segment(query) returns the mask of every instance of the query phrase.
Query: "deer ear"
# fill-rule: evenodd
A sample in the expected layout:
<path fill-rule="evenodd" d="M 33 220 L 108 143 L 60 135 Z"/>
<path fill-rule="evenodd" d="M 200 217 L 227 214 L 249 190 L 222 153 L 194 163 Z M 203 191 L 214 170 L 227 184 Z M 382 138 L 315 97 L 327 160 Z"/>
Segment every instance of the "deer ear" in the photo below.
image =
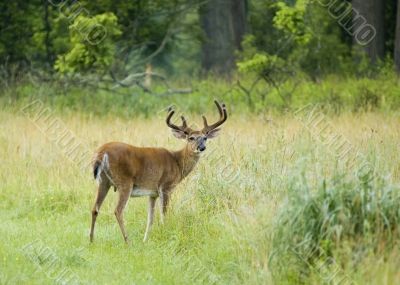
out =
<path fill-rule="evenodd" d="M 212 131 L 208 132 L 206 136 L 207 136 L 207 138 L 211 139 L 217 137 L 219 135 L 219 131 L 222 129 L 213 129 L 215 130 L 210 130 Z"/>
<path fill-rule="evenodd" d="M 186 139 L 187 135 L 184 131 L 178 130 L 174 130 L 173 128 L 172 132 L 175 137 L 179 139 Z"/>

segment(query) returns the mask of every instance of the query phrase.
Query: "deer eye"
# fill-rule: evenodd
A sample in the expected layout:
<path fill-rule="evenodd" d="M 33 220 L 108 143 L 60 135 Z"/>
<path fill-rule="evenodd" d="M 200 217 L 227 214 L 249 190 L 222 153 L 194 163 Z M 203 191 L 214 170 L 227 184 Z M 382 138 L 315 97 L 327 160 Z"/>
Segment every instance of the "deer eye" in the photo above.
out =
<path fill-rule="evenodd" d="M 195 137 L 189 137 L 190 142 L 191 141 L 194 141 L 195 139 Z"/>

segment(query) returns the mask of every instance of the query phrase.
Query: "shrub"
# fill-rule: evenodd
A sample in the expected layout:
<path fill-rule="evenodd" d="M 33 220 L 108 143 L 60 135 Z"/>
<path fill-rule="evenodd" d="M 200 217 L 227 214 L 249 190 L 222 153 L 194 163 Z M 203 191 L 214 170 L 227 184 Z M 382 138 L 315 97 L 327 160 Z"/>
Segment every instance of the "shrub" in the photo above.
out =
<path fill-rule="evenodd" d="M 398 80 L 395 75 L 375 78 L 346 78 L 331 76 L 319 82 L 310 81 L 307 77 L 300 74 L 293 77 L 282 72 L 275 72 L 267 67 L 278 68 L 282 63 L 280 59 L 260 54 L 243 62 L 241 68 L 248 70 L 243 74 L 237 74 L 238 80 L 229 82 L 212 78 L 208 78 L 200 80 L 190 79 L 184 81 L 171 78 L 169 85 L 178 88 L 186 88 L 190 86 L 193 92 L 189 94 L 156 95 L 167 91 L 165 86 L 161 81 L 152 83 L 153 94 L 146 92 L 141 88 L 135 85 L 128 88 L 117 88 L 111 81 L 97 82 L 96 77 L 74 75 L 73 78 L 61 78 L 57 76 L 48 81 L 42 81 L 31 74 L 21 75 L 17 74 L 14 80 L 0 82 L 0 98 L 3 108 L 17 108 L 26 105 L 32 98 L 40 99 L 52 108 L 63 112 L 76 111 L 86 114 L 99 116 L 108 115 L 116 115 L 128 118 L 142 116 L 148 116 L 159 111 L 164 114 L 162 110 L 172 105 L 185 112 L 201 114 L 209 111 L 210 102 L 214 99 L 222 100 L 228 105 L 231 115 L 255 113 L 256 115 L 274 112 L 281 113 L 288 111 L 294 111 L 309 104 L 318 104 L 326 112 L 333 114 L 348 112 L 383 111 L 397 111 L 400 107 L 400 96 L 398 96 Z M 259 74 L 269 73 L 267 80 L 263 80 L 253 74 L 251 70 Z M 269 84 L 268 80 L 272 80 L 275 84 Z"/>
<path fill-rule="evenodd" d="M 287 202 L 282 205 L 281 210 L 276 220 L 273 241 L 274 252 L 271 256 L 271 264 L 275 266 L 276 272 L 285 271 L 286 278 L 295 278 L 300 281 L 303 274 L 308 273 L 308 269 L 325 258 L 330 258 L 336 250 L 340 249 L 343 244 L 352 244 L 351 248 L 352 252 L 359 252 L 367 248 L 375 251 L 381 248 L 391 249 L 399 235 L 400 209 L 400 190 L 380 179 L 373 179 L 368 175 L 351 179 L 338 175 L 329 181 L 323 181 L 317 189 L 310 189 L 304 180 L 295 181 L 289 189 Z M 288 264 L 289 266 L 292 270 L 288 270 Z"/>
<path fill-rule="evenodd" d="M 91 72 L 95 71 L 102 72 L 111 66 L 114 59 L 115 48 L 115 44 L 114 40 L 122 34 L 117 22 L 117 17 L 112 13 L 105 13 L 90 17 L 79 15 L 70 26 L 70 40 L 71 48 L 65 55 L 59 55 L 54 68 L 61 73 Z"/>
<path fill-rule="evenodd" d="M 357 111 L 372 111 L 378 108 L 379 107 L 381 98 L 380 97 L 377 93 L 365 87 L 361 87 L 359 91 L 354 98 L 355 99 L 354 106 L 354 110 Z"/>

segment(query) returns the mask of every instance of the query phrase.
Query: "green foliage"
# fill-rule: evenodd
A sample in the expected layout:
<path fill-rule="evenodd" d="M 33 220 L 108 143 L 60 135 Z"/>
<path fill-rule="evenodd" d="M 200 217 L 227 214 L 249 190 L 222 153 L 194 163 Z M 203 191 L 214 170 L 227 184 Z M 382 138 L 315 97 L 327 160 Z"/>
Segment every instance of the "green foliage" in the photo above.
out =
<path fill-rule="evenodd" d="M 248 73 L 254 72 L 257 74 L 262 74 L 266 72 L 266 70 L 278 68 L 280 68 L 284 66 L 284 61 L 277 56 L 275 55 L 270 55 L 266 54 L 256 53 L 253 57 L 248 60 L 240 62 L 238 62 L 238 68 L 239 72 Z"/>
<path fill-rule="evenodd" d="M 279 78 L 277 72 L 273 73 L 270 78 L 279 84 L 279 90 L 264 80 L 255 81 L 257 77 L 262 75 L 266 71 L 264 63 L 271 62 L 262 55 L 254 57 L 261 60 L 250 60 L 244 67 L 248 71 L 240 75 L 240 85 L 247 89 L 247 93 L 237 84 L 232 84 L 213 78 L 191 81 L 191 86 L 194 91 L 190 94 L 176 94 L 164 96 L 160 96 L 149 94 L 138 87 L 113 89 L 109 91 L 86 88 L 81 88 L 57 82 L 37 83 L 33 85 L 28 79 L 17 79 L 14 87 L 3 88 L 0 94 L 0 101 L 5 106 L 16 108 L 33 97 L 39 98 L 60 111 L 67 112 L 72 110 L 99 116 L 110 114 L 126 117 L 150 116 L 156 110 L 174 104 L 191 112 L 200 114 L 208 109 L 209 101 L 215 98 L 222 100 L 231 106 L 232 111 L 244 114 L 265 114 L 272 111 L 279 113 L 290 110 L 294 111 L 309 104 L 317 104 L 328 113 L 337 114 L 349 112 L 360 112 L 375 111 L 393 113 L 400 111 L 400 96 L 398 96 L 398 80 L 393 71 L 382 70 L 382 75 L 372 79 L 349 77 L 344 79 L 339 76 L 331 76 L 320 82 L 314 82 L 303 76 L 297 75 L 295 80 L 285 77 Z M 165 93 L 165 85 L 154 82 L 152 86 L 155 93 Z M 170 86 L 183 88 L 187 86 L 187 82 L 171 80 Z M 114 85 L 110 84 L 109 89 Z"/>
<path fill-rule="evenodd" d="M 36 39 L 34 37 L 37 33 L 43 29 L 40 12 L 37 8 L 40 1 L 2 1 L 0 4 L 0 28 L 1 32 L 0 41 L 0 64 L 11 63 L 17 63 L 19 64 L 25 60 L 43 60 L 43 49 L 37 50 Z"/>
<path fill-rule="evenodd" d="M 379 106 L 380 104 L 381 98 L 375 90 L 371 90 L 365 87 L 360 87 L 360 89 L 358 93 L 358 96 L 355 96 L 354 109 L 356 111 L 372 111 L 376 110 Z"/>
<path fill-rule="evenodd" d="M 308 181 L 304 176 L 294 180 L 288 190 L 288 200 L 281 206 L 281 210 L 276 220 L 276 226 L 274 231 L 272 260 L 277 267 L 284 265 L 281 269 L 284 273 L 286 262 L 296 262 L 299 266 L 296 278 L 301 278 L 301 272 L 305 272 L 309 265 L 314 265 L 321 259 L 327 259 L 346 242 L 353 245 L 352 250 L 359 253 L 365 250 L 375 251 L 383 248 L 390 251 L 399 236 L 400 214 L 400 193 L 398 188 L 374 176 L 370 172 L 352 178 L 348 175 L 337 175 L 327 181 L 323 180 L 317 188 L 310 187 Z"/>
<path fill-rule="evenodd" d="M 0 41 L 0 56 L 4 62 L 23 65 L 29 62 L 30 66 L 41 69 L 55 66 L 57 71 L 64 73 L 81 72 L 79 73 L 98 72 L 113 65 L 113 69 L 121 74 L 142 69 L 146 63 L 141 61 L 157 50 L 157 55 L 150 59 L 152 65 L 178 75 L 190 74 L 198 76 L 201 72 L 201 54 L 202 46 L 205 41 L 198 15 L 199 4 L 195 1 L 175 0 L 139 1 L 117 2 L 108 0 L 86 1 L 58 3 L 34 0 L 29 2 L 18 0 L 1 4 L 0 23 L 2 34 Z M 352 36 L 340 26 L 332 13 L 341 13 L 345 7 L 349 7 L 349 1 L 342 0 L 334 2 L 338 9 L 334 12 L 328 12 L 328 8 L 319 1 L 310 2 L 305 0 L 277 1 L 273 0 L 261 1 L 246 1 L 248 25 L 246 38 L 253 36 L 253 47 L 257 53 L 276 56 L 284 60 L 288 65 L 296 68 L 297 73 L 307 73 L 314 81 L 331 74 L 369 76 L 377 74 L 365 54 L 353 53 L 356 49 L 352 42 Z M 75 31 L 83 25 L 91 25 L 96 16 L 98 22 L 104 21 L 111 41 L 103 42 L 96 50 L 87 45 L 87 39 Z M 385 34 L 385 44 L 388 57 L 392 59 L 394 50 L 394 33 L 396 8 L 393 2 L 387 2 L 385 10 L 385 23 L 387 27 Z M 111 18 L 112 14 L 116 16 L 116 20 Z M 243 42 L 243 51 L 247 48 Z"/>
<path fill-rule="evenodd" d="M 122 34 L 119 26 L 118 28 L 117 17 L 112 13 L 105 13 L 90 17 L 79 15 L 70 26 L 70 39 L 71 47 L 70 51 L 63 55 L 59 55 L 54 67 L 60 72 L 63 73 L 86 72 L 84 71 L 100 72 L 110 67 L 114 59 L 115 53 L 115 39 Z"/>
<path fill-rule="evenodd" d="M 268 1 L 262 8 L 255 5 L 254 9 L 259 9 L 252 12 L 250 22 L 257 27 L 263 25 L 268 26 L 267 33 L 261 33 L 256 30 L 251 33 L 256 38 L 249 41 L 250 36 L 246 37 L 243 43 L 243 53 L 246 54 L 248 49 L 252 50 L 257 49 L 253 53 L 265 53 L 278 56 L 285 61 L 287 67 L 295 68 L 299 72 L 305 72 L 314 79 L 323 77 L 328 74 L 337 73 L 353 73 L 356 67 L 352 61 L 352 56 L 350 51 L 350 47 L 343 39 L 343 33 L 339 25 L 332 16 L 330 16 L 327 9 L 315 3 L 311 3 L 308 1 L 297 1 L 293 4 L 288 4 L 288 1 Z"/>
<path fill-rule="evenodd" d="M 61 73 L 80 73 L 101 72 L 110 67 L 119 74 L 125 74 L 129 72 L 142 72 L 146 62 L 171 74 L 199 76 L 201 72 L 202 47 L 206 40 L 198 13 L 200 4 L 195 1 L 178 0 L 170 1 L 161 0 L 151 1 L 126 1 L 118 2 L 107 0 L 68 2 L 58 3 L 50 1 L 28 1 L 17 0 L 0 4 L 0 27 L 2 34 L 0 41 L 0 52 L 1 64 L 15 64 L 19 66 L 28 66 L 49 71 L 51 66 Z M 360 76 L 373 76 L 377 74 L 377 64 L 372 64 L 364 51 L 358 51 L 352 40 L 352 36 L 342 28 L 333 14 L 339 14 L 351 4 L 345 0 L 335 1 L 336 11 L 332 12 L 318 1 L 296 0 L 271 0 L 245 1 L 248 29 L 238 53 L 239 62 L 250 59 L 257 54 L 277 57 L 285 61 L 286 65 L 295 68 L 297 73 L 307 73 L 314 81 L 333 74 L 345 76 L 356 74 Z M 396 25 L 396 3 L 388 1 L 385 8 L 385 36 L 386 56 L 392 61 L 394 52 L 394 29 Z M 87 28 L 98 23 L 107 29 L 107 39 L 96 45 L 88 44 Z M 249 48 L 248 38 L 252 38 L 251 43 L 253 51 L 251 56 L 242 56 Z M 156 51 L 156 56 L 147 58 Z M 256 55 L 255 61 L 262 59 Z M 227 1 L 224 5 L 230 5 Z"/>
<path fill-rule="evenodd" d="M 307 10 L 307 6 L 309 5 L 309 0 L 300 0 L 295 2 L 295 6 L 288 6 L 285 1 L 279 1 L 276 5 L 278 9 L 274 18 L 274 25 L 277 29 L 282 30 L 287 33 L 291 36 L 293 36 L 295 41 L 300 44 L 305 45 L 310 41 L 312 37 L 312 32 L 308 29 L 304 20 L 305 14 Z"/>

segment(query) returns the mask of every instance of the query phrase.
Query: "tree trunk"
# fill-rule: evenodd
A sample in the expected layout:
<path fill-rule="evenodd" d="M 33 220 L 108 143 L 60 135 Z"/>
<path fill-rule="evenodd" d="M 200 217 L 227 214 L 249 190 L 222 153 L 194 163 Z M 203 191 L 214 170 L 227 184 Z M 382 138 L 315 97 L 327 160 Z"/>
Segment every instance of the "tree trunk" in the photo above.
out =
<path fill-rule="evenodd" d="M 51 67 L 53 66 L 54 57 L 52 51 L 52 43 L 50 37 L 51 30 L 50 19 L 50 13 L 48 0 L 43 0 L 44 17 L 43 18 L 44 23 L 45 37 L 44 42 L 46 53 L 47 64 Z"/>
<path fill-rule="evenodd" d="M 396 69 L 399 74 L 400 74 L 400 0 L 398 0 L 397 5 L 397 18 L 395 34 L 395 39 L 394 56 Z"/>
<path fill-rule="evenodd" d="M 231 9 L 232 13 L 233 27 L 234 40 L 235 48 L 241 50 L 241 44 L 242 40 L 247 28 L 247 8 L 248 10 L 247 1 L 245 0 L 231 0 L 232 4 Z"/>
<path fill-rule="evenodd" d="M 222 75 L 229 75 L 234 67 L 235 62 L 234 53 L 236 49 L 240 49 L 240 44 L 244 35 L 246 26 L 246 0 L 210 0 L 201 6 L 199 10 L 201 26 L 204 32 L 205 38 L 202 45 L 202 66 L 205 71 L 212 71 Z"/>
<path fill-rule="evenodd" d="M 380 59 L 384 59 L 385 47 L 384 15 L 385 7 L 385 0 L 352 0 L 354 12 L 353 17 L 353 26 L 354 44 L 362 47 L 362 48 L 373 63 L 376 63 Z"/>

